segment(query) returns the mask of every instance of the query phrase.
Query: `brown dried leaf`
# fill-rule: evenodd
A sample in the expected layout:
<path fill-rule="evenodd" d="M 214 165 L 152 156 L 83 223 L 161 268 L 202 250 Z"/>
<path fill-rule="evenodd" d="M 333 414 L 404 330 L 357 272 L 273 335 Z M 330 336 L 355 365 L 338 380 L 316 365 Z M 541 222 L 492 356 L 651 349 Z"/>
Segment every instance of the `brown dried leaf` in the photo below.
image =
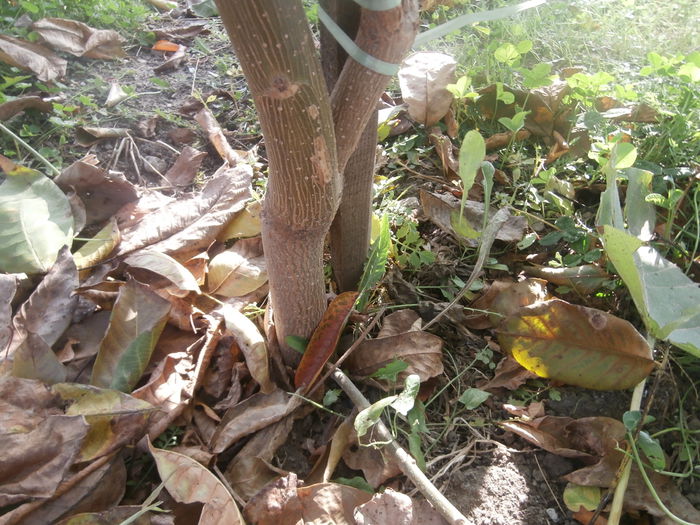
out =
<path fill-rule="evenodd" d="M 122 241 L 117 255 L 124 255 L 145 247 L 166 253 L 179 260 L 185 260 L 205 250 L 215 239 L 219 232 L 234 215 L 243 208 L 250 195 L 252 168 L 244 165 L 231 169 L 209 181 L 200 194 L 172 202 L 148 214 L 120 224 L 122 232 Z"/>
<path fill-rule="evenodd" d="M 454 212 L 460 213 L 460 201 L 456 197 L 446 194 L 433 194 L 421 189 L 419 195 L 423 214 L 443 231 L 451 235 L 461 243 L 474 247 L 479 243 L 476 239 L 468 239 L 456 233 L 450 220 Z M 518 241 L 522 239 L 527 223 L 526 217 L 510 215 L 502 227 L 496 234 L 496 239 L 508 242 Z M 464 207 L 464 217 L 476 231 L 480 231 L 483 220 L 484 206 L 481 202 L 467 200 Z"/>
<path fill-rule="evenodd" d="M 124 495 L 126 479 L 126 469 L 120 456 L 114 456 L 110 458 L 103 458 L 90 464 L 63 482 L 58 488 L 54 497 L 27 503 L 11 511 L 3 516 L 3 525 L 41 525 L 49 523 L 54 523 L 66 515 L 78 513 L 103 510 L 117 505 Z"/>
<path fill-rule="evenodd" d="M 401 474 L 401 469 L 396 461 L 390 456 L 386 456 L 378 449 L 366 446 L 358 446 L 356 434 L 352 438 L 356 446 L 346 449 L 342 456 L 343 460 L 347 466 L 354 470 L 361 470 L 366 480 L 372 487 L 377 488 L 389 479 Z"/>
<path fill-rule="evenodd" d="M 459 163 L 455 155 L 455 147 L 449 137 L 444 135 L 439 127 L 436 126 L 430 129 L 429 140 L 434 146 L 437 154 L 441 161 L 443 175 L 451 180 L 458 180 Z"/>
<path fill-rule="evenodd" d="M 128 137 L 131 129 L 125 128 L 110 128 L 86 126 L 79 126 L 75 128 L 76 140 L 76 144 L 83 147 L 89 147 L 105 139 L 120 138 Z"/>
<path fill-rule="evenodd" d="M 426 126 L 433 126 L 448 112 L 454 96 L 445 88 L 449 84 L 455 82 L 456 62 L 453 57 L 441 53 L 427 52 L 419 52 L 407 57 L 398 73 L 399 82 L 403 100 L 408 106 L 409 113 L 414 120 Z"/>
<path fill-rule="evenodd" d="M 384 492 L 374 495 L 370 501 L 357 507 L 353 512 L 356 525 L 447 525 L 447 521 L 429 504 L 421 505 L 410 497 L 388 487 Z"/>
<path fill-rule="evenodd" d="M 183 45 L 179 45 L 178 50 L 176 51 L 160 65 L 153 69 L 156 74 L 157 74 L 173 69 L 178 69 L 185 60 L 185 54 L 187 47 Z"/>
<path fill-rule="evenodd" d="M 105 170 L 94 165 L 96 161 L 95 157 L 89 156 L 75 162 L 62 171 L 54 180 L 59 187 L 65 191 L 72 189 L 76 192 L 83 202 L 86 209 L 86 225 L 92 225 L 107 220 L 126 204 L 138 200 L 138 194 L 134 185 L 124 179 L 109 173 Z"/>
<path fill-rule="evenodd" d="M 503 148 L 511 144 L 511 142 L 521 142 L 527 140 L 532 134 L 527 130 L 523 129 L 514 134 L 510 131 L 500 133 L 496 133 L 488 137 L 485 141 L 485 147 L 486 151 L 491 151 Z"/>
<path fill-rule="evenodd" d="M 0 60 L 6 63 L 24 70 L 32 71 L 40 81 L 47 82 L 52 82 L 65 76 L 67 65 L 67 61 L 59 57 L 46 47 L 24 40 L 4 35 L 0 35 Z"/>
<path fill-rule="evenodd" d="M 226 331 L 225 335 L 232 335 L 245 358 L 246 363 L 251 376 L 260 386 L 262 393 L 267 394 L 272 393 L 275 387 L 270 378 L 268 352 L 262 335 L 255 324 L 247 317 L 229 305 L 224 305 L 216 310 L 225 318 Z"/>
<path fill-rule="evenodd" d="M 258 237 L 249 239 L 242 239 L 235 243 L 233 247 L 214 256 L 209 265 L 207 288 L 210 293 L 227 297 L 239 297 L 251 293 L 267 282 L 266 262 L 262 250 L 262 239 Z"/>
<path fill-rule="evenodd" d="M 442 357 L 442 339 L 432 334 L 415 329 L 414 323 L 419 320 L 418 314 L 409 310 L 410 314 L 403 311 L 396 312 L 388 316 L 384 322 L 390 326 L 376 339 L 366 340 L 361 343 L 348 360 L 348 367 L 354 375 L 368 376 L 395 360 L 399 359 L 407 363 L 408 367 L 397 375 L 397 384 L 401 384 L 408 375 L 417 374 L 422 382 L 443 372 Z M 397 333 L 391 324 L 400 318 L 404 333 Z"/>
<path fill-rule="evenodd" d="M 119 524 L 132 517 L 142 511 L 142 507 L 137 505 L 126 505 L 124 506 L 119 506 L 100 512 L 95 512 L 75 514 L 56 523 L 55 525 L 98 525 Z M 150 518 L 155 514 L 146 512 L 134 521 L 128 522 L 137 525 L 155 525 Z"/>
<path fill-rule="evenodd" d="M 176 160 L 174 164 L 164 175 L 167 180 L 174 186 L 187 186 L 191 184 L 197 174 L 202 162 L 207 155 L 207 153 L 189 146 L 185 146 Z"/>
<path fill-rule="evenodd" d="M 21 96 L 0 104 L 0 121 L 6 121 L 26 109 L 36 109 L 42 112 L 49 113 L 53 111 L 53 107 L 51 103 L 38 96 Z"/>
<path fill-rule="evenodd" d="M 349 486 L 332 483 L 323 483 L 302 487 L 297 485 L 295 475 L 291 475 L 267 487 L 264 492 L 258 495 L 246 506 L 245 511 L 246 518 L 252 523 L 260 525 L 295 525 L 299 523 L 320 524 L 330 523 L 340 525 L 354 525 L 353 512 L 356 507 L 370 500 L 371 494 Z"/>
<path fill-rule="evenodd" d="M 198 524 L 203 525 L 218 525 L 222 524 L 233 525 L 244 525 L 244 521 L 236 504 L 231 495 L 221 481 L 201 464 L 187 456 L 172 451 L 153 448 L 149 441 L 149 449 L 155 460 L 160 477 L 171 496 L 177 501 L 183 503 L 203 503 L 204 505 Z"/>
<path fill-rule="evenodd" d="M 0 432 L 3 437 L 3 453 L 0 457 L 0 507 L 21 502 L 33 498 L 47 498 L 53 495 L 62 481 L 69 476 L 70 468 L 78 456 L 83 441 L 88 432 L 89 426 L 81 416 L 65 416 L 60 399 L 40 381 L 7 377 L 0 377 Z"/>
<path fill-rule="evenodd" d="M 10 356 L 23 343 L 28 334 L 33 334 L 42 339 L 49 348 L 55 344 L 71 322 L 73 312 L 77 306 L 78 298 L 72 294 L 78 286 L 78 276 L 75 264 L 68 248 L 64 247 L 59 253 L 57 260 L 29 298 L 21 307 L 13 319 L 12 323 L 14 331 L 9 350 Z"/>
<path fill-rule="evenodd" d="M 126 57 L 125 53 L 121 46 L 123 40 L 117 32 L 112 30 L 95 29 L 81 22 L 59 18 L 44 18 L 37 21 L 32 25 L 32 29 L 38 34 L 44 42 L 56 50 L 67 52 L 79 57 L 84 57 L 109 60 Z"/>
<path fill-rule="evenodd" d="M 196 21 L 183 27 L 176 27 L 164 29 L 157 29 L 154 31 L 157 40 L 167 40 L 179 42 L 180 41 L 193 38 L 201 33 L 205 34 L 210 33 L 205 22 Z"/>
<path fill-rule="evenodd" d="M 582 295 L 587 295 L 597 290 L 607 281 L 611 279 L 611 275 L 598 266 L 590 264 L 576 267 L 562 268 L 555 268 L 540 266 L 527 266 L 522 270 L 527 274 L 539 277 L 559 286 L 567 286 L 572 288 L 578 293 Z"/>
<path fill-rule="evenodd" d="M 523 366 L 543 377 L 547 377 L 574 385 L 600 390 L 625 389 L 635 386 L 653 370 L 654 363 L 649 345 L 630 323 L 600 310 L 570 304 L 561 300 L 551 300 L 520 308 L 517 314 L 504 320 L 497 331 L 499 342 L 504 350 L 508 351 Z"/>
<path fill-rule="evenodd" d="M 298 406 L 299 400 L 283 391 L 278 389 L 269 394 L 255 394 L 228 410 L 225 414 L 210 443 L 211 450 L 216 453 L 221 453 L 243 437 L 266 427 L 281 420 Z"/>
<path fill-rule="evenodd" d="M 290 415 L 257 433 L 252 437 L 228 465 L 224 475 L 235 491 L 245 499 L 249 499 L 272 480 L 280 476 L 277 472 L 273 471 L 268 465 L 278 448 L 287 440 L 292 429 L 294 418 Z"/>
<path fill-rule="evenodd" d="M 152 419 L 149 435 L 153 437 L 159 435 L 158 430 L 165 430 L 169 424 L 177 418 L 189 404 L 194 391 L 196 364 L 196 353 L 201 346 L 202 337 L 195 334 L 184 332 L 167 326 L 162 334 L 154 351 L 154 357 L 158 356 L 156 367 L 151 373 L 147 383 L 133 392 L 133 396 L 161 409 Z"/>
<path fill-rule="evenodd" d="M 509 390 L 515 390 L 524 384 L 527 380 L 537 378 L 537 375 L 524 368 L 514 359 L 510 356 L 505 356 L 498 364 L 495 371 L 494 378 L 485 383 L 478 386 L 483 390 L 492 390 L 498 388 L 505 388 Z"/>

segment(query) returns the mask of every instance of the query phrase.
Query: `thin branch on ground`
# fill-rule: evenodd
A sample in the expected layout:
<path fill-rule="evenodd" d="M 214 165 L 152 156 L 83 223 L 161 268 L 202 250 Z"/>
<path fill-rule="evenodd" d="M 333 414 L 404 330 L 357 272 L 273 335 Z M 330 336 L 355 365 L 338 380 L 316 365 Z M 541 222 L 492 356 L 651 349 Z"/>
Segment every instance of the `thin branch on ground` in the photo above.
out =
<path fill-rule="evenodd" d="M 435 486 L 420 469 L 411 455 L 402 448 L 395 440 L 388 428 L 380 420 L 375 426 L 381 440 L 387 442 L 386 449 L 397 463 L 404 474 L 413 482 L 423 495 L 451 525 L 471 525 L 467 519 Z M 361 411 L 370 406 L 369 402 L 346 375 L 341 371 L 337 369 L 331 374 L 336 382 Z"/>

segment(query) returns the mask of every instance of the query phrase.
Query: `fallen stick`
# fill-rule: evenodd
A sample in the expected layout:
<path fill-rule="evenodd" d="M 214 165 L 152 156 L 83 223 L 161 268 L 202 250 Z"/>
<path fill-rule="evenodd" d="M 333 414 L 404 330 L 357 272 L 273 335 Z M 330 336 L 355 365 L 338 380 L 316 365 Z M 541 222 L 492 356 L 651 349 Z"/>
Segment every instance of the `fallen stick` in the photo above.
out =
<path fill-rule="evenodd" d="M 451 525 L 470 525 L 470 523 L 462 513 L 444 496 L 418 467 L 414 458 L 397 443 L 390 432 L 381 420 L 374 427 L 382 441 L 387 443 L 386 447 L 397 463 L 402 471 L 414 484 L 423 495 Z M 337 369 L 332 372 L 332 377 L 358 408 L 362 410 L 370 406 L 369 402 L 346 375 L 341 370 Z"/>

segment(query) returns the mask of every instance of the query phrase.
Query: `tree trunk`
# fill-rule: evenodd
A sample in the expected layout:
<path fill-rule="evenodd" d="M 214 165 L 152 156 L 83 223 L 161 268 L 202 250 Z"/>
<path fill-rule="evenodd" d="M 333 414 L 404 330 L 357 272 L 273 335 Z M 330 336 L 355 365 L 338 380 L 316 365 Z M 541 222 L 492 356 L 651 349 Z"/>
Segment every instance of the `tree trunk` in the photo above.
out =
<path fill-rule="evenodd" d="M 262 128 L 269 165 L 269 176 L 262 214 L 262 235 L 268 270 L 275 329 L 287 363 L 298 362 L 298 354 L 285 345 L 285 338 L 290 335 L 309 337 L 326 308 L 323 266 L 323 243 L 340 200 L 341 182 L 337 166 L 332 116 L 326 88 L 310 30 L 300 1 L 278 0 L 216 0 L 220 13 L 252 93 Z"/>
<path fill-rule="evenodd" d="M 322 261 L 324 239 L 338 207 L 342 185 L 340 176 L 366 127 L 389 77 L 370 70 L 351 59 L 346 60 L 329 100 L 320 64 L 300 0 L 215 0 L 251 91 L 261 123 L 269 164 L 269 176 L 262 217 L 263 244 L 267 261 L 275 328 L 286 363 L 295 364 L 300 357 L 284 343 L 289 334 L 308 338 L 320 320 L 326 305 Z M 402 0 L 402 6 L 383 12 L 362 10 L 356 43 L 369 54 L 391 63 L 399 62 L 414 39 L 418 18 L 417 0 Z"/>
<path fill-rule="evenodd" d="M 370 70 L 350 58 L 322 31 L 321 41 L 324 71 L 327 81 L 332 88 L 331 96 L 338 147 L 338 164 L 344 172 L 343 197 L 331 229 L 331 259 L 336 281 L 341 291 L 355 289 L 360 279 L 370 240 L 372 205 L 372 181 L 377 142 L 377 103 L 390 78 Z M 370 11 L 358 8 L 345 0 L 326 0 L 327 12 L 348 35 L 355 38 L 356 44 L 368 54 L 390 63 L 399 63 L 413 42 L 418 25 L 418 1 L 404 0 L 401 6 L 387 11 Z M 323 53 L 323 47 L 330 48 L 329 52 Z M 357 130 L 362 130 L 361 136 L 357 136 Z M 354 10 L 345 4 L 351 4 Z"/>
<path fill-rule="evenodd" d="M 376 154 L 377 134 L 376 109 L 365 128 L 359 141 L 344 170 L 342 199 L 330 231 L 331 261 L 335 280 L 341 292 L 356 289 L 360 279 L 370 243 L 371 220 L 372 183 Z M 332 91 L 347 59 L 347 54 L 325 27 L 321 25 L 321 61 L 328 90 Z M 359 26 L 361 10 L 358 4 L 344 0 L 321 0 L 321 4 L 328 14 L 344 31 L 350 37 L 354 39 Z"/>

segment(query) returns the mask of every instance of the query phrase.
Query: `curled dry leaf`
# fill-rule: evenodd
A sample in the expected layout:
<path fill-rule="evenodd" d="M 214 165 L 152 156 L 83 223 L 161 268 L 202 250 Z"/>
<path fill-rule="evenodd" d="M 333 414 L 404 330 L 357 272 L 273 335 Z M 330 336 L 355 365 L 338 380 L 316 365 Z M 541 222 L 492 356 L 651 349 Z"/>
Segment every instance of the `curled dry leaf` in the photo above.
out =
<path fill-rule="evenodd" d="M 358 292 L 344 292 L 334 298 L 324 313 L 308 344 L 296 371 L 294 380 L 296 389 L 303 388 L 306 392 L 322 371 L 324 366 L 335 350 L 342 331 L 345 326 L 359 294 Z"/>
<path fill-rule="evenodd" d="M 51 102 L 45 100 L 38 96 L 21 96 L 11 100 L 10 100 L 0 104 L 0 121 L 6 121 L 26 109 L 37 109 L 37 110 L 45 113 L 49 113 L 53 111 L 53 107 Z"/>
<path fill-rule="evenodd" d="M 266 262 L 262 252 L 262 238 L 241 239 L 230 249 L 222 252 L 214 257 L 209 264 L 207 285 L 209 292 L 226 297 L 239 297 L 252 292 L 267 282 Z"/>
<path fill-rule="evenodd" d="M 153 250 L 145 249 L 134 253 L 125 258 L 124 262 L 129 265 L 134 267 L 143 268 L 155 273 L 167 279 L 186 295 L 189 292 L 202 293 L 194 277 L 186 268 L 171 257 L 167 255 Z"/>
<path fill-rule="evenodd" d="M 290 415 L 256 433 L 226 467 L 225 476 L 235 491 L 245 499 L 249 499 L 257 493 L 272 480 L 279 477 L 279 473 L 272 470 L 269 464 L 278 448 L 287 440 L 293 424 L 294 418 Z"/>
<path fill-rule="evenodd" d="M 451 56 L 440 53 L 428 52 L 420 52 L 407 57 L 399 71 L 398 76 L 403 100 L 407 103 L 410 116 L 416 121 L 427 126 L 431 126 L 437 123 L 449 110 L 453 96 L 445 87 L 455 81 L 456 61 Z"/>
<path fill-rule="evenodd" d="M 419 195 L 423 214 L 443 231 L 453 236 L 460 242 L 473 247 L 477 246 L 478 242 L 476 239 L 469 239 L 457 233 L 453 228 L 451 217 L 460 210 L 460 201 L 456 197 L 446 194 L 433 194 L 421 189 Z M 521 216 L 514 216 L 509 213 L 504 226 L 497 231 L 495 239 L 508 242 L 519 241 L 523 238 L 527 222 L 526 218 Z M 481 202 L 467 200 L 464 207 L 463 216 L 469 223 L 475 231 L 480 231 L 483 222 L 484 206 Z"/>
<path fill-rule="evenodd" d="M 4 452 L 0 458 L 0 507 L 23 502 L 32 498 L 47 498 L 52 496 L 64 478 L 69 475 L 69 470 L 79 455 L 82 443 L 88 433 L 89 426 L 81 416 L 65 416 L 60 398 L 40 381 L 0 376 L 0 410 L 3 416 L 0 420 L 0 433 L 3 437 Z"/>
<path fill-rule="evenodd" d="M 230 409 L 226 412 L 211 441 L 211 450 L 216 453 L 222 452 L 243 437 L 279 421 L 298 406 L 298 399 L 278 389 L 269 394 L 255 394 Z"/>
<path fill-rule="evenodd" d="M 117 105 L 121 102 L 129 98 L 129 94 L 123 89 L 119 83 L 113 82 L 110 86 L 107 98 L 105 102 L 105 106 L 109 108 L 113 107 Z"/>
<path fill-rule="evenodd" d="M 210 180 L 200 194 L 170 202 L 150 213 L 127 220 L 119 226 L 122 231 L 122 242 L 118 250 L 118 255 L 124 255 L 148 246 L 152 249 L 166 253 L 178 260 L 185 260 L 207 249 L 227 222 L 239 211 L 243 208 L 250 195 L 250 189 L 252 170 L 249 166 L 242 165 L 231 169 Z"/>
<path fill-rule="evenodd" d="M 542 266 L 527 266 L 522 270 L 527 274 L 542 278 L 553 284 L 570 287 L 578 293 L 582 295 L 587 295 L 596 291 L 607 281 L 611 279 L 611 275 L 597 265 L 589 264 L 575 267 L 561 268 L 554 268 Z"/>
<path fill-rule="evenodd" d="M 234 166 L 243 161 L 249 156 L 248 152 L 241 152 L 233 149 L 230 145 L 221 127 L 212 112 L 205 106 L 193 117 L 208 135 L 209 139 L 223 160 L 227 161 L 230 166 Z"/>
<path fill-rule="evenodd" d="M 73 313 L 77 305 L 78 298 L 72 294 L 78 286 L 78 277 L 75 264 L 68 248 L 64 247 L 60 252 L 56 261 L 47 274 L 28 299 L 21 307 L 12 320 L 13 336 L 9 348 L 9 356 L 19 346 L 29 333 L 34 334 L 39 337 L 50 347 L 54 345 L 71 323 Z"/>
<path fill-rule="evenodd" d="M 158 67 L 154 68 L 154 72 L 158 74 L 172 69 L 176 69 L 181 66 L 185 59 L 185 54 L 187 47 L 183 45 L 178 45 L 178 49 L 164 62 L 160 65 Z"/>
<path fill-rule="evenodd" d="M 422 382 L 443 372 L 442 355 L 443 340 L 432 334 L 418 330 L 412 329 L 403 333 L 382 337 L 381 331 L 378 338 L 363 341 L 348 359 L 348 368 L 352 374 L 360 376 L 367 376 L 396 360 L 401 360 L 407 363 L 408 367 L 397 375 L 397 384 L 401 384 L 409 374 L 417 374 Z M 392 316 L 406 316 L 414 322 L 419 319 L 416 313 L 407 314 L 403 312 L 395 312 L 387 317 L 385 321 L 391 323 Z"/>
<path fill-rule="evenodd" d="M 244 525 L 244 521 L 233 498 L 221 481 L 201 464 L 185 455 L 176 452 L 155 448 L 149 443 L 149 449 L 154 458 L 160 477 L 171 496 L 180 503 L 200 503 L 204 504 L 199 520 L 199 525 Z"/>
<path fill-rule="evenodd" d="M 497 332 L 500 345 L 507 351 L 524 367 L 542 377 L 552 378 L 570 384 L 598 390 L 626 389 L 635 386 L 653 370 L 654 363 L 649 345 L 630 323 L 605 312 L 572 304 L 559 300 L 551 300 L 521 308 L 518 313 L 504 320 Z"/>
<path fill-rule="evenodd" d="M 4 35 L 0 35 L 0 60 L 6 63 L 24 70 L 32 71 L 40 81 L 47 82 L 52 82 L 64 77 L 66 73 L 67 61 L 59 57 L 46 47 L 24 40 Z"/>
<path fill-rule="evenodd" d="M 290 474 L 267 487 L 247 504 L 243 512 L 249 521 L 261 525 L 291 525 L 299 523 L 331 523 L 339 525 L 354 524 L 353 512 L 355 508 L 369 500 L 372 495 L 368 493 L 350 486 L 331 483 L 323 483 L 307 486 L 298 486 L 296 475 Z"/>
<path fill-rule="evenodd" d="M 197 174 L 202 162 L 207 155 L 207 153 L 196 149 L 190 146 L 185 146 L 176 160 L 174 164 L 164 175 L 167 180 L 174 186 L 187 186 L 191 184 Z"/>
<path fill-rule="evenodd" d="M 251 376 L 260 386 L 262 392 L 266 394 L 272 393 L 275 387 L 270 378 L 269 369 L 269 362 L 267 348 L 263 337 L 255 324 L 247 317 L 234 308 L 228 305 L 224 305 L 216 311 L 224 316 L 226 327 L 226 335 L 232 335 L 243 354 Z"/>
<path fill-rule="evenodd" d="M 103 140 L 108 139 L 129 137 L 130 129 L 126 128 L 112 128 L 85 126 L 79 126 L 75 128 L 75 143 L 80 146 L 85 147 L 89 147 Z"/>
<path fill-rule="evenodd" d="M 73 255 L 76 266 L 81 270 L 85 270 L 80 274 L 83 279 L 89 272 L 89 268 L 107 259 L 108 257 L 120 242 L 121 236 L 115 219 L 111 218 L 107 224 L 91 239 L 81 246 Z"/>
<path fill-rule="evenodd" d="M 224 242 L 231 239 L 258 236 L 261 232 L 261 221 L 262 203 L 258 199 L 247 203 L 245 209 L 238 213 L 225 227 L 218 236 L 217 241 Z"/>
<path fill-rule="evenodd" d="M 110 174 L 105 170 L 95 165 L 96 159 L 92 156 L 88 156 L 75 162 L 62 171 L 54 180 L 59 187 L 65 191 L 74 190 L 84 203 L 86 210 L 86 225 L 92 225 L 110 219 L 123 205 L 138 200 L 138 193 L 134 185 L 123 178 Z"/>
<path fill-rule="evenodd" d="M 117 32 L 112 30 L 95 29 L 81 22 L 59 18 L 43 18 L 33 23 L 32 28 L 44 42 L 56 50 L 70 53 L 76 56 L 99 59 L 111 59 L 124 58 L 126 54 L 120 45 L 123 40 Z"/>
<path fill-rule="evenodd" d="M 408 496 L 388 488 L 380 494 L 375 494 L 370 501 L 357 507 L 353 513 L 356 525 L 447 525 L 447 521 L 426 501 L 424 505 Z"/>
<path fill-rule="evenodd" d="M 401 469 L 395 459 L 382 453 L 379 449 L 368 446 L 357 446 L 353 447 L 349 447 L 343 452 L 342 457 L 345 464 L 350 468 L 354 470 L 361 470 L 368 483 L 374 488 L 378 488 L 388 480 L 401 474 Z M 353 432 L 353 443 L 357 444 L 357 434 Z"/>

